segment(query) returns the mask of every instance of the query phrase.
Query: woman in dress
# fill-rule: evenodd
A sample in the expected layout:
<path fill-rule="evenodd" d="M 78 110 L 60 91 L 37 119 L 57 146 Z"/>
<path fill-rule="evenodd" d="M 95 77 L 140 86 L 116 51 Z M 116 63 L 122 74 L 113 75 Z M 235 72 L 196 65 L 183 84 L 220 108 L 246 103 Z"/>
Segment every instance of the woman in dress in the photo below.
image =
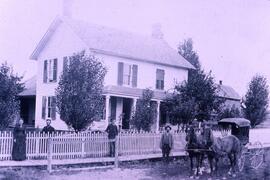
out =
<path fill-rule="evenodd" d="M 23 121 L 24 120 L 20 119 L 18 125 L 14 128 L 13 135 L 13 142 L 12 155 L 12 159 L 17 161 L 21 161 L 26 159 L 26 135 L 25 128 L 23 126 Z"/>

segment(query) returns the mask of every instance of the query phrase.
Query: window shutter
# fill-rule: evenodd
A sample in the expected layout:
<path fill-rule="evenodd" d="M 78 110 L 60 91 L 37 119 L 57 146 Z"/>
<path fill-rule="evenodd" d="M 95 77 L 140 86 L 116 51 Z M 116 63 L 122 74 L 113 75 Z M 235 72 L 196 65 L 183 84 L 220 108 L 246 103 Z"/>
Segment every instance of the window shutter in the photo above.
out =
<path fill-rule="evenodd" d="M 53 64 L 53 81 L 57 81 L 57 59 L 54 59 Z"/>
<path fill-rule="evenodd" d="M 45 121 L 46 117 L 46 105 L 47 101 L 46 96 L 43 96 L 42 99 L 42 119 L 44 119 Z"/>
<path fill-rule="evenodd" d="M 132 87 L 137 87 L 137 82 L 138 70 L 138 66 L 137 65 L 133 65 L 132 68 Z"/>
<path fill-rule="evenodd" d="M 48 70 L 47 72 L 48 66 L 47 68 L 48 64 L 48 61 L 46 60 L 44 61 L 44 65 L 43 78 L 43 82 L 46 83 L 47 81 L 47 76 Z"/>
<path fill-rule="evenodd" d="M 67 72 L 66 71 L 68 67 L 68 59 L 69 58 L 65 57 L 63 59 L 63 72 Z"/>
<path fill-rule="evenodd" d="M 56 118 L 56 97 L 54 96 L 52 97 L 51 98 L 51 104 L 52 108 L 51 115 L 52 120 L 55 120 Z"/>
<path fill-rule="evenodd" d="M 123 66 L 124 66 L 123 62 L 118 62 L 118 85 L 121 85 L 119 86 L 123 85 Z"/>
<path fill-rule="evenodd" d="M 162 78 L 161 85 L 161 89 L 164 90 L 165 76 L 165 72 L 166 71 L 162 70 Z"/>

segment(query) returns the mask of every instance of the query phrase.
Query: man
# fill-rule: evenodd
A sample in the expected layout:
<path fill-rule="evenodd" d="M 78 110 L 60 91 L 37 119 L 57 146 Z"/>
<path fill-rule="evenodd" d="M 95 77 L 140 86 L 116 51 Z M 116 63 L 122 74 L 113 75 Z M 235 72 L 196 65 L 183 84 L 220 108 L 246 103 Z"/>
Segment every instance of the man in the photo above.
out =
<path fill-rule="evenodd" d="M 55 132 L 55 130 L 51 125 L 51 120 L 49 119 L 47 119 L 46 122 L 47 125 L 43 128 L 41 132 L 44 133 L 51 133 Z"/>
<path fill-rule="evenodd" d="M 165 162 L 169 162 L 169 156 L 170 152 L 173 147 L 173 137 L 171 133 L 170 134 L 171 127 L 168 123 L 165 127 L 165 131 L 162 135 L 160 145 L 160 147 L 162 151 L 163 161 Z"/>
<path fill-rule="evenodd" d="M 118 130 L 116 125 L 115 124 L 115 120 L 111 120 L 111 121 L 106 130 L 107 134 L 108 132 L 109 146 L 110 152 L 109 152 L 111 157 L 114 157 L 115 155 L 115 145 L 116 137 L 118 134 Z"/>

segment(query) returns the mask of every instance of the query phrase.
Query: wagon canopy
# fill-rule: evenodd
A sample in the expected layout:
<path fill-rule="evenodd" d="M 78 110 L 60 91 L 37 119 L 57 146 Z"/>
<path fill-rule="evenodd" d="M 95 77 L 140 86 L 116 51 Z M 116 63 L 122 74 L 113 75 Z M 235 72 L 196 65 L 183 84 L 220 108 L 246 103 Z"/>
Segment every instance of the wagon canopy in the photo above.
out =
<path fill-rule="evenodd" d="M 221 120 L 217 123 L 220 125 L 230 124 L 234 124 L 240 127 L 250 127 L 250 121 L 244 118 L 225 118 Z"/>

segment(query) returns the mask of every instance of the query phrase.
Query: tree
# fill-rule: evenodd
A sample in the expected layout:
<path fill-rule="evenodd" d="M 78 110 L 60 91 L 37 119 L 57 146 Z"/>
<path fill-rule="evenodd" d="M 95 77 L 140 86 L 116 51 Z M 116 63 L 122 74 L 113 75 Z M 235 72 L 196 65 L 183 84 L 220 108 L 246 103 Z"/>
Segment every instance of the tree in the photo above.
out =
<path fill-rule="evenodd" d="M 87 55 L 84 50 L 81 52 L 73 55 L 68 58 L 69 63 L 65 62 L 64 69 L 62 74 L 60 78 L 59 84 L 56 90 L 56 96 L 57 110 L 59 113 L 61 118 L 68 126 L 73 128 L 76 132 L 83 130 L 89 126 L 95 119 L 100 118 L 103 111 L 104 105 L 104 99 L 102 95 L 103 85 L 106 70 L 102 63 L 95 57 L 91 55 Z"/>
<path fill-rule="evenodd" d="M 229 118 L 233 118 L 242 117 L 241 111 L 234 105 L 232 107 L 228 107 L 224 108 L 220 111 L 218 115 L 218 119 Z"/>
<path fill-rule="evenodd" d="M 214 111 L 219 111 L 224 100 L 221 99 L 217 97 L 217 87 L 215 83 L 214 84 L 214 79 L 211 73 L 206 74 L 201 70 L 197 70 L 192 76 L 192 77 L 189 81 L 185 81 L 183 84 L 175 86 L 175 90 L 180 93 L 183 100 L 181 101 L 194 101 L 194 106 L 193 104 L 195 118 L 199 120 L 199 121 L 212 119 L 211 118 L 211 116 Z"/>
<path fill-rule="evenodd" d="M 180 43 L 178 47 L 178 53 L 182 56 L 189 62 L 197 69 L 201 69 L 201 66 L 199 61 L 199 57 L 197 53 L 193 49 L 193 42 L 191 38 L 186 39 L 188 40 L 184 40 L 184 42 Z"/>
<path fill-rule="evenodd" d="M 14 123 L 15 118 L 19 115 L 20 107 L 20 102 L 18 98 L 18 94 L 23 91 L 24 87 L 23 83 L 21 83 L 22 77 L 23 76 L 17 76 L 19 75 L 13 73 L 13 71 L 12 67 L 8 66 L 7 63 L 3 63 L 0 68 L 0 128 L 4 128 L 8 127 L 11 123 Z"/>
<path fill-rule="evenodd" d="M 247 93 L 246 92 L 244 103 L 246 107 L 243 110 L 245 118 L 249 119 L 251 122 L 251 126 L 254 127 L 262 122 L 265 118 L 267 112 L 269 96 L 269 92 L 267 83 L 267 79 L 263 76 L 259 75 L 255 75 L 249 84 L 249 87 Z"/>
<path fill-rule="evenodd" d="M 186 99 L 182 98 L 182 94 L 181 94 L 178 92 L 174 92 L 174 93 L 167 95 L 167 96 L 163 103 L 163 107 L 162 111 L 169 114 L 170 122 L 171 123 L 174 125 L 186 124 L 191 121 L 195 118 L 195 107 L 196 105 L 194 99 Z"/>
<path fill-rule="evenodd" d="M 211 72 L 207 74 L 201 68 L 198 55 L 193 49 L 193 43 L 191 39 L 188 39 L 178 46 L 178 53 L 181 55 L 196 68 L 192 70 L 189 70 L 188 79 L 181 84 L 177 84 L 174 89 L 175 93 L 173 94 L 171 98 L 167 98 L 165 101 L 166 106 L 168 107 L 168 111 L 171 116 L 172 122 L 177 123 L 175 124 L 187 123 L 191 121 L 195 118 L 199 120 L 199 121 L 211 119 L 211 116 L 214 111 L 219 111 L 224 100 L 217 97 L 217 86 L 215 85 L 213 75 L 212 77 Z"/>
<path fill-rule="evenodd" d="M 145 89 L 144 91 L 143 89 L 143 93 L 141 98 L 137 100 L 136 107 L 136 109 L 132 117 L 132 123 L 138 131 L 139 130 L 149 131 L 151 130 L 151 126 L 156 118 L 157 114 L 156 109 L 157 104 L 151 101 L 151 100 L 153 97 L 153 91 L 149 89 Z"/>

